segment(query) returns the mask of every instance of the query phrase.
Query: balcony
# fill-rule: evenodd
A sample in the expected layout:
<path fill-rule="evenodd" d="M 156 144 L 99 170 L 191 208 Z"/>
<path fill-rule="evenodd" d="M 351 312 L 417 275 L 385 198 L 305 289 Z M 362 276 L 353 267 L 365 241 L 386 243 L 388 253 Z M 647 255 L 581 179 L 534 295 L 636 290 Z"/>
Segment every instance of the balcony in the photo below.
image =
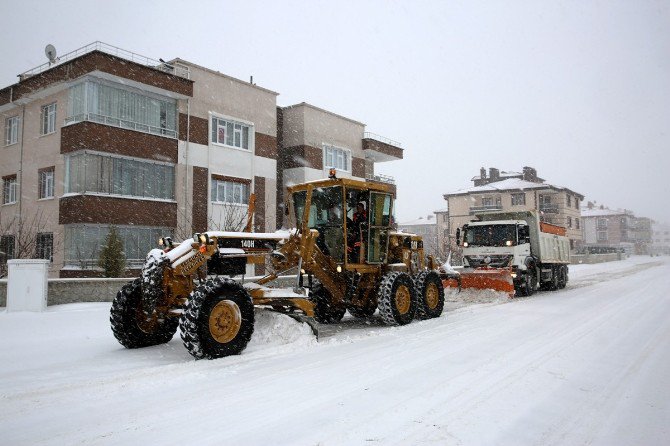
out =
<path fill-rule="evenodd" d="M 382 183 L 395 185 L 395 178 L 391 176 L 379 174 L 377 175 L 366 175 L 366 181 L 368 181 Z"/>
<path fill-rule="evenodd" d="M 366 158 L 374 161 L 375 162 L 385 162 L 403 159 L 403 151 L 401 143 L 370 132 L 365 132 L 362 142 L 363 142 L 363 150 Z"/>
<path fill-rule="evenodd" d="M 492 212 L 499 212 L 503 210 L 502 205 L 500 204 L 497 204 L 493 205 L 489 205 L 470 207 L 469 211 L 470 215 L 477 214 L 475 213 Z"/>
<path fill-rule="evenodd" d="M 559 212 L 559 208 L 557 204 L 540 204 L 538 209 L 542 212 L 550 214 L 558 214 Z"/>

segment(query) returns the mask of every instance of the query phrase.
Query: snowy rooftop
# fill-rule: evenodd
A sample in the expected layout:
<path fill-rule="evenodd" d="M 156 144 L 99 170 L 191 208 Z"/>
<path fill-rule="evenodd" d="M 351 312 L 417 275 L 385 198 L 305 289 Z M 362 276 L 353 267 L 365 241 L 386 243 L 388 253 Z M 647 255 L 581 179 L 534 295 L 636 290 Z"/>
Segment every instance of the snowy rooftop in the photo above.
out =
<path fill-rule="evenodd" d="M 630 211 L 618 209 L 614 210 L 606 208 L 603 209 L 599 208 L 591 208 L 593 209 L 585 208 L 581 208 L 581 216 L 584 217 L 610 216 L 615 215 L 632 215 L 634 214 Z"/>
<path fill-rule="evenodd" d="M 403 226 L 426 225 L 436 225 L 436 221 L 435 216 L 431 215 L 426 218 L 422 217 L 420 217 L 417 219 L 409 221 L 403 222 L 398 223 L 398 226 Z"/>
<path fill-rule="evenodd" d="M 497 175 L 502 178 L 521 176 L 524 174 L 520 172 L 505 171 L 502 171 Z M 470 180 L 473 181 L 481 179 L 481 175 L 477 175 L 479 176 L 475 176 Z"/>
<path fill-rule="evenodd" d="M 581 195 L 565 187 L 544 183 L 531 182 L 516 178 L 510 178 L 508 179 L 483 185 L 459 190 L 445 194 L 446 195 L 457 195 L 475 193 L 483 193 L 497 191 L 523 190 L 534 189 L 553 189 L 569 191 L 579 195 Z"/>

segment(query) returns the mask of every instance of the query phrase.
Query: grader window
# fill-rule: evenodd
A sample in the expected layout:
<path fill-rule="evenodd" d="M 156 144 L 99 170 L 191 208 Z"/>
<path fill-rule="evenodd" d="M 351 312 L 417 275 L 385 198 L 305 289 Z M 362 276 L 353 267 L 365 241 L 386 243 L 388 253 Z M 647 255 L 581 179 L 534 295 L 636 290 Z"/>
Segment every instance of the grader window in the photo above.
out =
<path fill-rule="evenodd" d="M 376 193 L 371 193 L 370 198 L 370 211 L 369 220 L 370 222 L 368 258 L 368 263 L 380 263 L 385 261 L 388 247 L 388 233 L 391 225 L 392 205 L 392 199 L 390 194 Z"/>

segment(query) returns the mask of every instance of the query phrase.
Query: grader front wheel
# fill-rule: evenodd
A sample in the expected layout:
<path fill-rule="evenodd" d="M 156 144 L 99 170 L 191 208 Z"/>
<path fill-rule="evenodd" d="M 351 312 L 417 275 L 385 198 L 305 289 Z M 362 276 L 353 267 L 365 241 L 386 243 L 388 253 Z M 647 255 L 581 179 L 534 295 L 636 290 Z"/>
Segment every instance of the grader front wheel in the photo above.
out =
<path fill-rule="evenodd" d="M 140 279 L 136 279 L 122 287 L 113 301 L 110 312 L 110 322 L 113 333 L 117 340 L 126 348 L 139 348 L 166 343 L 171 340 L 177 329 L 178 319 L 169 317 L 162 318 L 154 311 L 147 311 L 142 302 L 144 302 Z"/>
<path fill-rule="evenodd" d="M 229 279 L 216 279 L 208 281 L 194 290 L 190 297 L 185 310 L 180 319 L 180 327 L 182 340 L 184 345 L 191 355 L 197 359 L 213 359 L 241 353 L 246 347 L 251 337 L 254 327 L 254 310 L 251 298 L 246 290 L 238 283 Z"/>

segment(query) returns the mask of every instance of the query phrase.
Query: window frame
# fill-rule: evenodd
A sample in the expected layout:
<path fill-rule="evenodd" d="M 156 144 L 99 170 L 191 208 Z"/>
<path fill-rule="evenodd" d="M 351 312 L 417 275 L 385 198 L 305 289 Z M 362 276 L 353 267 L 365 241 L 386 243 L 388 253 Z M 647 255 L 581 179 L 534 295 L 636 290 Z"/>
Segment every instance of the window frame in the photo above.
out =
<path fill-rule="evenodd" d="M 352 165 L 353 157 L 351 149 L 346 148 L 327 143 L 322 143 L 323 166 L 324 170 L 328 170 L 332 168 L 336 169 L 338 171 L 352 174 Z M 341 159 L 344 161 L 344 168 L 338 167 L 336 161 L 339 157 L 340 152 L 342 155 Z M 329 155 L 331 159 L 330 165 L 328 161 Z"/>
<path fill-rule="evenodd" d="M 11 246 L 11 250 L 7 249 L 6 248 L 5 252 L 6 256 L 0 257 L 0 263 L 5 264 L 7 260 L 11 260 L 15 258 L 16 252 L 16 239 L 15 235 L 11 234 L 6 234 L 1 236 L 0 237 L 0 251 L 2 251 L 4 245 Z M 6 251 L 11 251 L 7 253 Z"/>
<path fill-rule="evenodd" d="M 4 145 L 5 147 L 13 145 L 18 143 L 19 137 L 19 130 L 20 116 L 16 115 L 5 119 L 5 141 Z"/>
<path fill-rule="evenodd" d="M 55 167 L 51 165 L 51 167 L 40 169 L 38 173 L 38 199 L 42 200 L 54 198 L 55 194 Z"/>
<path fill-rule="evenodd" d="M 53 233 L 49 232 L 43 233 L 36 233 L 36 258 L 50 260 L 51 263 L 53 263 Z M 46 240 L 49 244 L 43 244 Z"/>
<path fill-rule="evenodd" d="M 57 103 L 53 101 L 52 103 L 41 106 L 40 123 L 40 135 L 44 136 L 52 134 L 56 132 L 56 123 Z"/>
<path fill-rule="evenodd" d="M 208 139 L 211 144 L 218 146 L 240 150 L 246 152 L 253 152 L 255 145 L 254 134 L 255 136 L 255 127 L 253 122 L 251 122 L 215 113 L 210 113 L 209 126 L 209 135 Z M 223 142 L 219 142 L 220 131 L 223 130 Z M 236 138 L 239 137 L 239 145 L 236 145 Z M 246 136 L 244 134 L 244 129 L 248 130 Z M 230 138 L 231 144 L 226 141 Z M 244 147 L 244 141 L 246 141 L 246 147 Z M 229 128 L 231 132 L 229 137 Z M 221 125 L 222 122 L 226 125 Z"/>
<path fill-rule="evenodd" d="M 511 205 L 514 206 L 525 206 L 526 204 L 526 196 L 525 192 L 521 192 L 517 193 L 511 193 Z M 519 202 L 518 198 L 521 198 L 520 202 Z"/>
<path fill-rule="evenodd" d="M 248 206 L 251 193 L 251 180 L 239 178 L 219 176 L 215 174 L 210 177 L 210 200 L 211 204 L 241 206 Z M 227 201 L 229 193 L 229 186 L 233 186 L 229 194 L 233 197 L 233 201 Z M 239 190 L 240 201 L 234 201 L 234 197 Z M 220 201 L 220 195 L 223 195 L 223 199 Z"/>
<path fill-rule="evenodd" d="M 18 184 L 17 175 L 13 174 L 2 178 L 2 205 L 8 205 L 15 204 L 18 200 Z"/>

